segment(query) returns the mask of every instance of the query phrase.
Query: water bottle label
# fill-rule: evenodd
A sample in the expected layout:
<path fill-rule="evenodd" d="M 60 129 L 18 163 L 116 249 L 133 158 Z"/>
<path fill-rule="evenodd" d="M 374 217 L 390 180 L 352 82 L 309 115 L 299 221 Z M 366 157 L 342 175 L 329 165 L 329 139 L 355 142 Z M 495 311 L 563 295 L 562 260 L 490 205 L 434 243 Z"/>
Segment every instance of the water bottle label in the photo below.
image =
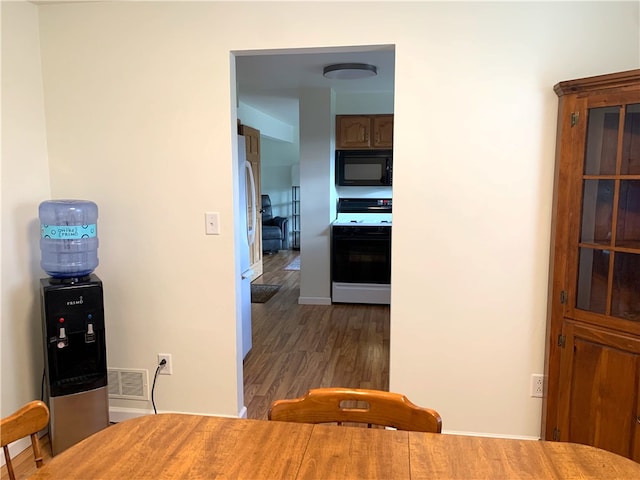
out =
<path fill-rule="evenodd" d="M 41 225 L 41 234 L 42 238 L 46 238 L 60 240 L 70 240 L 86 238 L 94 238 L 97 234 L 96 224 L 92 224 L 88 225 L 64 226 Z"/>

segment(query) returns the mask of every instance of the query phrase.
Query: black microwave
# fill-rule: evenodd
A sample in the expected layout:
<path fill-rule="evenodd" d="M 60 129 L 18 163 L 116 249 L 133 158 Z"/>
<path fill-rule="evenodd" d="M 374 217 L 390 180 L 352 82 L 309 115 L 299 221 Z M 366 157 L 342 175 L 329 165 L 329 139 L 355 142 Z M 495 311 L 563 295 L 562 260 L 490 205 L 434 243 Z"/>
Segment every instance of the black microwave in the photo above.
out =
<path fill-rule="evenodd" d="M 342 186 L 392 186 L 393 159 L 393 150 L 336 150 L 336 184 Z"/>

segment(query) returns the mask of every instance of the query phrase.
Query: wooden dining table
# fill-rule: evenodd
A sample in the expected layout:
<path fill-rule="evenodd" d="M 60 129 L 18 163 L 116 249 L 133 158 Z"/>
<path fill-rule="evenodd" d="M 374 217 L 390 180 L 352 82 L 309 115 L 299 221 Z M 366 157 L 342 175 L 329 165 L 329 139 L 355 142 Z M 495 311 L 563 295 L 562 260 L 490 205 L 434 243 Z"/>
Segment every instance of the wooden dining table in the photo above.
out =
<path fill-rule="evenodd" d="M 640 479 L 640 465 L 627 458 L 590 446 L 569 443 L 466 436 L 326 425 L 318 425 L 179 414 L 157 414 L 132 419 L 111 426 L 89 437 L 56 456 L 30 478 L 38 479 L 268 479 L 521 479 Z"/>

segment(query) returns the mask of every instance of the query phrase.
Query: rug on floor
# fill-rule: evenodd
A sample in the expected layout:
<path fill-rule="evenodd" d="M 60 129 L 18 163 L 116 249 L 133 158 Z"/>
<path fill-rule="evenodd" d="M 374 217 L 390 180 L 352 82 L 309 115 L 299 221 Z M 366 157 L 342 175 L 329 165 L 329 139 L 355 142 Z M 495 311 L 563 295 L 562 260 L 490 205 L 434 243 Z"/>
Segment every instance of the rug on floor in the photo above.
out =
<path fill-rule="evenodd" d="M 251 284 L 251 303 L 265 303 L 273 297 L 281 287 L 281 285 L 255 284 Z"/>
<path fill-rule="evenodd" d="M 288 265 L 283 269 L 285 270 L 300 270 L 300 257 L 298 256 Z"/>

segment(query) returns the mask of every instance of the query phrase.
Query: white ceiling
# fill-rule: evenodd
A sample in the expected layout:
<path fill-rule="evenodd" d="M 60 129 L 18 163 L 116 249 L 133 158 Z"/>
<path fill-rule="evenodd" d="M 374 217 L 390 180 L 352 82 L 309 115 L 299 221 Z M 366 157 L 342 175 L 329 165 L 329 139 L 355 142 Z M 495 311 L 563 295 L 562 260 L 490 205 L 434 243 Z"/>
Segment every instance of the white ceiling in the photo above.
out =
<path fill-rule="evenodd" d="M 290 125 L 298 125 L 298 101 L 300 88 L 331 88 L 337 93 L 355 92 L 360 93 L 393 92 L 395 52 L 392 45 L 383 46 L 349 47 L 338 49 L 306 49 L 257 52 L 236 52 L 236 71 L 238 98 L 240 101 Z M 331 80 L 322 76 L 323 67 L 337 63 L 365 63 L 375 65 L 378 71 L 377 76 L 359 80 Z"/>

